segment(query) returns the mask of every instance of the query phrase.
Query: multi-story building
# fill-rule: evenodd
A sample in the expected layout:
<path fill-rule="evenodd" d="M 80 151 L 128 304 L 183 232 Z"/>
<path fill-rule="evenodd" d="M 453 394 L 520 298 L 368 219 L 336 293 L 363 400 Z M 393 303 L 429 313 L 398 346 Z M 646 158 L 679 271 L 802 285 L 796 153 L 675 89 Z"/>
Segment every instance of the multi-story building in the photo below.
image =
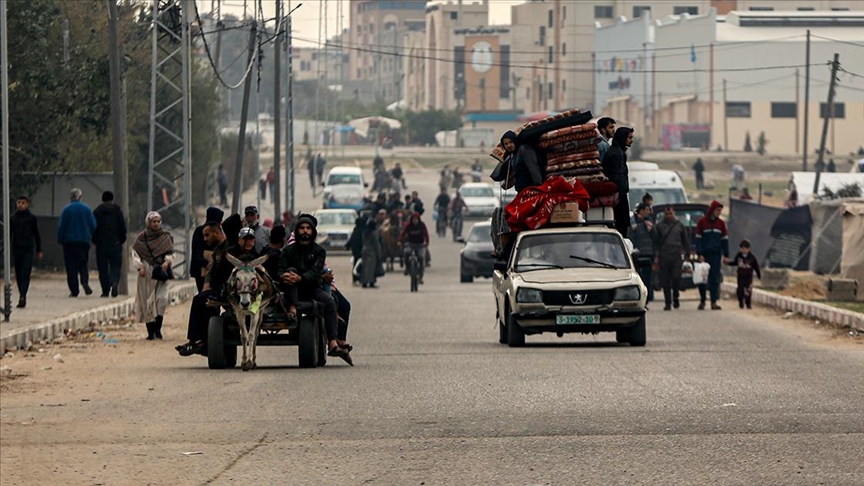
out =
<path fill-rule="evenodd" d="M 614 25 L 597 28 L 596 34 L 597 58 L 595 81 L 596 112 L 609 115 L 633 126 L 649 145 L 668 148 L 721 146 L 725 149 L 741 150 L 749 132 L 752 144 L 761 132 L 765 132 L 769 153 L 800 153 L 804 146 L 804 97 L 808 29 L 810 33 L 810 97 L 807 142 L 810 153 L 819 145 L 823 119 L 830 118 L 827 146 L 833 153 L 848 153 L 859 149 L 864 118 L 864 68 L 864 11 L 732 11 L 719 18 L 713 8 L 703 16 L 680 15 L 651 21 L 649 15 L 633 20 L 619 19 Z M 827 65 L 837 52 L 846 75 L 841 72 L 831 118 L 826 101 L 830 74 Z"/>
<path fill-rule="evenodd" d="M 858 0 L 712 0 L 711 5 L 716 8 L 718 15 L 724 15 L 732 11 L 849 11 L 862 9 L 862 3 Z"/>
<path fill-rule="evenodd" d="M 402 39 L 406 33 L 424 30 L 426 0 L 350 0 L 348 41 L 345 46 L 349 54 L 348 80 L 352 82 L 353 89 L 358 98 L 389 102 L 398 101 L 402 95 L 404 67 Z"/>

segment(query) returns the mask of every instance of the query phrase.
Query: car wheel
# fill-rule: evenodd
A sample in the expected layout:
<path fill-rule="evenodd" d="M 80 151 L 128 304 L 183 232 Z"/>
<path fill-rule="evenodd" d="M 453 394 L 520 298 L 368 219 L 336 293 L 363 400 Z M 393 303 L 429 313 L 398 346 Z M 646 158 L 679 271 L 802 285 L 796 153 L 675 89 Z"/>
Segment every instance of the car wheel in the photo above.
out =
<path fill-rule="evenodd" d="M 646 319 L 644 315 L 637 322 L 629 331 L 628 340 L 631 346 L 636 346 L 638 347 L 645 346 L 646 342 Z"/>
<path fill-rule="evenodd" d="M 616 336 L 616 342 L 619 343 L 629 343 L 629 330 L 619 330 L 615 332 Z"/>
<path fill-rule="evenodd" d="M 498 325 L 499 335 L 499 344 L 508 344 L 508 334 L 507 329 L 499 318 L 497 321 Z"/>
<path fill-rule="evenodd" d="M 522 329 L 518 324 L 508 309 L 505 315 L 507 334 L 507 342 L 510 347 L 521 347 L 525 345 L 525 335 Z"/>
<path fill-rule="evenodd" d="M 460 274 L 460 282 L 463 283 L 472 283 L 473 281 L 473 275 L 470 275 Z"/>

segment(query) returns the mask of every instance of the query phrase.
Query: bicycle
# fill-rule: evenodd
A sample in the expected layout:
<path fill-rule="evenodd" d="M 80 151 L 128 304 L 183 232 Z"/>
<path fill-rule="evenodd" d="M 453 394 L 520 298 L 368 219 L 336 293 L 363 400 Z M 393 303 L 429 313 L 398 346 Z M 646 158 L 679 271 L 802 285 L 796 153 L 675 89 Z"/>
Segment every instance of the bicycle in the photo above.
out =
<path fill-rule="evenodd" d="M 463 218 L 461 214 L 453 214 L 451 226 L 453 233 L 453 241 L 457 241 L 457 239 L 461 236 L 463 227 Z"/>
<path fill-rule="evenodd" d="M 436 231 L 439 237 L 442 238 L 446 237 L 448 225 L 447 211 L 439 209 L 438 212 L 438 218 L 436 222 Z"/>
<path fill-rule="evenodd" d="M 410 279 L 410 292 L 417 292 L 419 289 L 419 284 L 421 264 L 418 254 L 417 249 L 413 247 L 406 247 L 406 253 L 408 253 L 406 260 L 406 269 Z"/>

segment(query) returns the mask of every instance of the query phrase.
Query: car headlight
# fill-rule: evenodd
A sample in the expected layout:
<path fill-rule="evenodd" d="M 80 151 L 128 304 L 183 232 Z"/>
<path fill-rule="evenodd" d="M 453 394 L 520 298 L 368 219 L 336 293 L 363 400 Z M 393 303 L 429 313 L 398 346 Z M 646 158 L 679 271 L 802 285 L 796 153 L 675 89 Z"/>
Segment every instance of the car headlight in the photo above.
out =
<path fill-rule="evenodd" d="M 615 289 L 614 293 L 613 300 L 618 301 L 638 301 L 641 295 L 640 290 L 638 286 L 628 286 Z"/>
<path fill-rule="evenodd" d="M 518 303 L 542 303 L 542 291 L 538 289 L 520 288 L 517 292 L 517 297 L 516 299 Z"/>

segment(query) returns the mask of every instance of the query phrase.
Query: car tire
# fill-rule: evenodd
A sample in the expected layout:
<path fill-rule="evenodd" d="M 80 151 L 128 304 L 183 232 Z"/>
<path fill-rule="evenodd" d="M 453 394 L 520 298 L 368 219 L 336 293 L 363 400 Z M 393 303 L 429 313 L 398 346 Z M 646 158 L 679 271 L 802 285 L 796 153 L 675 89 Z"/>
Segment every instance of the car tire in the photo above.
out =
<path fill-rule="evenodd" d="M 460 272 L 460 282 L 463 283 L 472 283 L 473 281 L 473 275 L 469 275 L 461 274 Z"/>
<path fill-rule="evenodd" d="M 525 344 L 525 335 L 522 329 L 513 317 L 508 308 L 505 315 L 507 336 L 507 342 L 510 347 L 523 347 Z"/>
<path fill-rule="evenodd" d="M 615 332 L 616 336 L 616 342 L 619 343 L 629 343 L 629 330 L 619 330 Z"/>
<path fill-rule="evenodd" d="M 646 319 L 643 315 L 629 331 L 628 338 L 629 345 L 639 347 L 645 346 L 646 342 Z"/>
<path fill-rule="evenodd" d="M 508 344 L 508 334 L 507 329 L 501 321 L 502 320 L 498 319 L 499 341 L 500 344 Z"/>

